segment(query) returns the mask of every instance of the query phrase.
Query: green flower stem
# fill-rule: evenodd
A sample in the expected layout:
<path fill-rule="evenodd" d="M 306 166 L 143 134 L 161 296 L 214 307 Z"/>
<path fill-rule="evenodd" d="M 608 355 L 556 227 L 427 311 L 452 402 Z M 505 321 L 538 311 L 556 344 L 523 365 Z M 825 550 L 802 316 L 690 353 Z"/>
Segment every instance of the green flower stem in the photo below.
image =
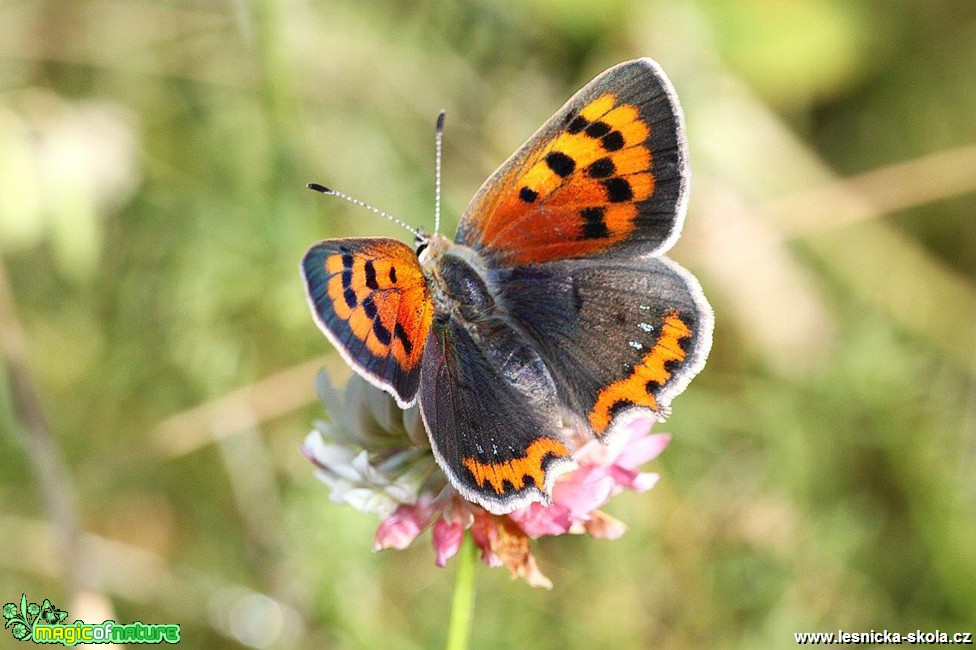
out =
<path fill-rule="evenodd" d="M 446 648 L 450 650 L 465 650 L 468 646 L 474 609 L 476 568 L 478 552 L 470 532 L 466 530 L 459 549 L 451 611 Z"/>

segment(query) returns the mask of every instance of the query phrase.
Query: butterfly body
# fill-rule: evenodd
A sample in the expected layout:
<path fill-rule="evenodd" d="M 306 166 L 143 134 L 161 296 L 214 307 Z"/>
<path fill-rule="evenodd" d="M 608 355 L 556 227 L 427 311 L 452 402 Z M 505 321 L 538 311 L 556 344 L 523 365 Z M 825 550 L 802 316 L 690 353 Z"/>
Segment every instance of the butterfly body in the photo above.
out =
<path fill-rule="evenodd" d="M 489 285 L 488 271 L 484 260 L 472 249 L 454 243 L 440 235 L 434 235 L 417 257 L 431 291 L 437 317 L 440 321 L 450 316 L 466 320 L 474 320 L 493 311 L 497 307 Z"/>
<path fill-rule="evenodd" d="M 460 495 L 500 514 L 536 501 L 548 503 L 555 477 L 574 466 L 566 428 L 605 439 L 637 415 L 667 416 L 670 402 L 701 368 L 711 343 L 712 313 L 694 276 L 662 255 L 678 236 L 686 202 L 688 171 L 680 108 L 669 82 L 654 62 L 644 58 L 611 68 L 581 90 L 483 185 L 462 216 L 455 242 L 437 234 L 424 239 L 416 252 L 392 238 L 326 240 L 311 247 L 302 262 L 310 306 L 320 327 L 354 369 L 406 407 L 418 402 L 437 460 Z"/>

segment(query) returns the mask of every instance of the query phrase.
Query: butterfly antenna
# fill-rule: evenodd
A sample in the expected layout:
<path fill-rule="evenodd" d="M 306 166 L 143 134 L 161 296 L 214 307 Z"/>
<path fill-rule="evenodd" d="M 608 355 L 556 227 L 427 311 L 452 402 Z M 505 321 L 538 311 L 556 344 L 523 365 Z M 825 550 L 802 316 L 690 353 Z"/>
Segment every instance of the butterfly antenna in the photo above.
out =
<path fill-rule="evenodd" d="M 354 204 L 386 218 L 391 221 L 403 227 L 410 232 L 419 240 L 425 240 L 426 238 L 420 231 L 412 227 L 400 219 L 388 213 L 351 196 L 316 183 L 310 183 L 306 186 L 312 190 L 316 191 L 328 196 L 334 196 Z"/>
<path fill-rule="evenodd" d="M 441 180 L 442 158 L 442 146 L 445 116 L 445 111 L 441 110 L 438 116 L 436 124 L 435 143 L 435 217 L 434 235 L 439 233 L 441 198 Z"/>

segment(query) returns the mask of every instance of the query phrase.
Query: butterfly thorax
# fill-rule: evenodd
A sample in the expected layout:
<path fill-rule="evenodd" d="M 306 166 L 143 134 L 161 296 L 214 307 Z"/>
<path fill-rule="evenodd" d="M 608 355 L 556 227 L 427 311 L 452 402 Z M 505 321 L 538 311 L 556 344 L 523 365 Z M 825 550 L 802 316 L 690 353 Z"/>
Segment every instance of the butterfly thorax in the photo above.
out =
<path fill-rule="evenodd" d="M 426 278 L 435 308 L 435 318 L 442 320 L 452 317 L 464 322 L 475 322 L 489 316 L 498 308 L 488 284 L 485 264 L 480 255 L 470 248 L 455 243 L 440 235 L 435 235 L 428 240 L 428 245 L 421 253 L 420 260 L 423 273 Z"/>

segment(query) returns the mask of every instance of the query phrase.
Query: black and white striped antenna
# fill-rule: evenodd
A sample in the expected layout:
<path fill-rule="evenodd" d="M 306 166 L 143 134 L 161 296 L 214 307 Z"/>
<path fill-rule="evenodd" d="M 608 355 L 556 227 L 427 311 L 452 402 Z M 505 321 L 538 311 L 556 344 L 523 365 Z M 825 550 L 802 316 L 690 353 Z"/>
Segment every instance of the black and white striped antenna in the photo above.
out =
<path fill-rule="evenodd" d="M 435 144 L 435 216 L 434 235 L 439 234 L 441 199 L 441 180 L 442 158 L 442 146 L 444 126 L 446 112 L 441 110 L 436 121 Z"/>
<path fill-rule="evenodd" d="M 344 193 L 327 187 L 318 183 L 307 183 L 308 188 L 328 196 L 333 196 L 354 204 L 381 216 L 401 226 L 413 234 L 418 242 L 424 242 L 429 239 L 422 231 L 409 225 L 400 219 L 363 201 L 350 196 Z M 434 233 L 438 234 L 440 221 L 442 148 L 444 124 L 446 112 L 441 110 L 436 121 L 435 146 L 435 220 Z"/>

